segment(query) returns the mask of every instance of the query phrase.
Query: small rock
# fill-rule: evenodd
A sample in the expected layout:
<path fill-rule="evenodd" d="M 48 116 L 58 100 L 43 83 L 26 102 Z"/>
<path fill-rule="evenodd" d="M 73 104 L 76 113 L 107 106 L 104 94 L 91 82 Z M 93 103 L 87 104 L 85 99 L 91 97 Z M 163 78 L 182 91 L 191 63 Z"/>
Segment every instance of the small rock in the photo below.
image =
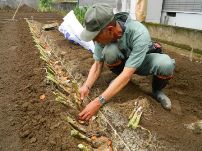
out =
<path fill-rule="evenodd" d="M 33 111 L 29 111 L 27 114 L 31 116 L 35 116 L 36 112 L 37 111 L 35 111 L 31 110 Z"/>
<path fill-rule="evenodd" d="M 49 142 L 51 145 L 56 145 L 56 143 L 55 139 L 51 136 L 50 135 Z"/>
<path fill-rule="evenodd" d="M 15 119 L 11 118 L 10 117 L 9 122 L 13 122 L 14 120 Z"/>
<path fill-rule="evenodd" d="M 68 146 L 67 148 L 67 144 L 62 144 L 61 149 L 62 151 L 67 150 Z"/>
<path fill-rule="evenodd" d="M 45 118 L 41 118 L 39 122 L 41 123 L 45 123 L 46 121 L 46 119 Z"/>
<path fill-rule="evenodd" d="M 53 124 L 50 128 L 51 130 L 59 127 L 61 123 L 56 123 L 58 124 Z"/>
<path fill-rule="evenodd" d="M 24 108 L 27 108 L 29 106 L 29 102 L 26 102 L 22 104 L 23 109 Z"/>
<path fill-rule="evenodd" d="M 55 113 L 55 109 L 51 108 L 50 111 L 50 113 L 54 114 Z"/>
<path fill-rule="evenodd" d="M 33 138 L 30 139 L 30 143 L 34 143 L 38 140 L 37 139 L 33 137 Z"/>
<path fill-rule="evenodd" d="M 27 111 L 28 105 L 29 107 L 29 102 L 26 102 L 22 104 L 22 109 L 24 112 Z"/>
<path fill-rule="evenodd" d="M 33 138 L 34 135 L 32 134 L 33 133 L 29 134 L 28 138 L 30 139 Z"/>
<path fill-rule="evenodd" d="M 33 103 L 33 104 L 38 102 L 38 100 L 34 99 L 33 99 L 29 102 Z"/>
<path fill-rule="evenodd" d="M 33 126 L 39 125 L 38 124 L 38 122 L 36 120 L 32 120 L 32 122 Z"/>
<path fill-rule="evenodd" d="M 25 124 L 22 129 L 24 131 L 25 131 L 29 128 L 29 124 Z"/>
<path fill-rule="evenodd" d="M 37 120 L 39 120 L 43 117 L 40 115 L 36 115 L 35 118 Z"/>
<path fill-rule="evenodd" d="M 15 104 L 17 105 L 14 105 L 15 108 L 18 108 L 19 105 Z"/>
<path fill-rule="evenodd" d="M 28 111 L 32 111 L 33 109 L 33 107 L 30 103 L 27 108 Z"/>
<path fill-rule="evenodd" d="M 121 150 L 125 148 L 124 144 L 119 144 L 119 149 L 121 149 Z"/>
<path fill-rule="evenodd" d="M 56 144 L 56 142 L 52 140 L 50 140 L 50 144 L 55 146 Z"/>
<path fill-rule="evenodd" d="M 25 131 L 20 134 L 21 139 L 22 138 L 24 138 L 28 136 L 31 132 L 28 130 Z"/>
<path fill-rule="evenodd" d="M 15 122 L 11 122 L 11 124 L 9 125 L 14 126 L 15 124 Z"/>

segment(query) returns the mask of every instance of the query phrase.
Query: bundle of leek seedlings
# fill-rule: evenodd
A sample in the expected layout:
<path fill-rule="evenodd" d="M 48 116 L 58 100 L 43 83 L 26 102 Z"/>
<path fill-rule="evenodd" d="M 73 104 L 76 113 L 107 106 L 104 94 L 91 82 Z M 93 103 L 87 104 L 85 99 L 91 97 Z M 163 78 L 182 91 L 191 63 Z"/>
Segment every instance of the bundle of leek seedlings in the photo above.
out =
<path fill-rule="evenodd" d="M 139 103 L 135 102 L 135 106 L 133 111 L 132 112 L 129 117 L 129 120 L 128 127 L 130 127 L 134 129 L 136 129 L 138 127 L 142 113 L 143 113 L 142 108 L 142 106 L 138 106 L 138 104 Z"/>
<path fill-rule="evenodd" d="M 138 103 L 139 100 L 139 102 L 142 100 L 138 99 L 140 100 L 137 99 L 136 103 L 135 101 L 135 106 L 132 112 L 129 117 L 129 122 L 127 126 L 132 128 L 133 129 L 137 129 L 138 127 L 143 130 L 147 132 L 148 134 L 148 139 L 145 143 L 145 147 L 149 146 L 152 138 L 152 136 L 151 132 L 147 129 L 139 125 L 140 120 L 143 113 L 143 111 L 144 105 L 142 103 Z"/>
<path fill-rule="evenodd" d="M 65 105 L 70 105 L 70 106 L 75 108 L 75 106 L 79 109 L 81 108 L 81 102 L 79 99 L 78 86 L 77 82 L 73 79 L 64 80 L 64 77 L 61 73 L 63 67 L 58 65 L 56 69 L 55 65 L 56 66 L 53 61 L 57 59 L 49 53 L 42 45 L 41 47 L 39 40 L 35 34 L 34 29 L 33 31 L 32 23 L 29 22 L 27 18 L 26 20 L 27 22 L 31 33 L 35 43 L 36 43 L 36 47 L 37 47 L 40 53 L 40 58 L 44 61 L 46 62 L 46 73 L 47 73 L 46 77 L 47 79 L 55 84 L 59 90 L 56 94 L 55 92 L 54 94 L 56 97 L 56 101 L 57 101 Z M 67 98 L 63 93 L 59 93 L 59 91 L 61 91 L 70 96 L 73 101 L 73 103 L 70 100 L 69 102 Z M 56 62 L 61 62 L 60 60 Z M 67 74 L 66 72 L 65 74 Z M 75 104 L 77 105 L 73 105 Z"/>

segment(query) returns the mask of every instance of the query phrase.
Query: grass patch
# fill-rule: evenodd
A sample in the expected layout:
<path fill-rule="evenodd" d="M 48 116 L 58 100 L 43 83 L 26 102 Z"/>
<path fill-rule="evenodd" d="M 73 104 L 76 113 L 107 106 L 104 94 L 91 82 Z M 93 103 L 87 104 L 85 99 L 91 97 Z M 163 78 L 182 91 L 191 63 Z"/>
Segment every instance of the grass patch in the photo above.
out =
<path fill-rule="evenodd" d="M 84 17 L 86 12 L 88 8 L 89 7 L 81 7 L 77 6 L 74 8 L 74 12 L 77 18 L 82 25 L 84 24 Z"/>
<path fill-rule="evenodd" d="M 52 10 L 52 4 L 53 0 L 39 0 L 39 11 L 43 12 L 47 12 Z"/>

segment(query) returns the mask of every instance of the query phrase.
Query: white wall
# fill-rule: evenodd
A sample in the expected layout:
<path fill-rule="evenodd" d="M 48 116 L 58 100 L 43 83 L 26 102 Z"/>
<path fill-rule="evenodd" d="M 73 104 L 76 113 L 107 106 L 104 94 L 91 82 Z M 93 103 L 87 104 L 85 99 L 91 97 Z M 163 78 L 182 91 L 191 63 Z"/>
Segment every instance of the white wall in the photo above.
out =
<path fill-rule="evenodd" d="M 98 2 L 107 3 L 111 5 L 114 9 L 115 14 L 116 13 L 121 11 L 125 12 L 129 12 L 132 18 L 135 19 L 136 19 L 135 13 L 135 9 L 136 3 L 137 0 L 79 0 L 79 2 L 80 6 L 91 5 Z M 146 21 L 149 22 L 160 23 L 161 13 L 163 0 L 148 0 L 147 13 Z M 118 8 L 121 7 L 120 9 Z"/>
<path fill-rule="evenodd" d="M 147 13 L 146 22 L 160 23 L 161 13 L 163 0 L 148 0 Z M 136 2 L 137 0 L 116 0 L 116 3 L 118 3 L 118 1 L 121 1 L 122 3 L 122 7 L 121 11 L 125 11 L 130 13 L 131 17 L 134 19 L 136 19 L 135 12 Z"/>
<path fill-rule="evenodd" d="M 147 13 L 146 22 L 160 23 L 161 14 L 163 2 L 163 0 L 148 0 Z"/>
<path fill-rule="evenodd" d="M 161 23 L 164 24 L 176 26 L 190 28 L 202 30 L 202 14 L 186 13 L 180 12 L 176 12 L 176 17 L 173 17 L 167 16 L 166 12 L 163 12 L 162 15 L 161 19 Z"/>

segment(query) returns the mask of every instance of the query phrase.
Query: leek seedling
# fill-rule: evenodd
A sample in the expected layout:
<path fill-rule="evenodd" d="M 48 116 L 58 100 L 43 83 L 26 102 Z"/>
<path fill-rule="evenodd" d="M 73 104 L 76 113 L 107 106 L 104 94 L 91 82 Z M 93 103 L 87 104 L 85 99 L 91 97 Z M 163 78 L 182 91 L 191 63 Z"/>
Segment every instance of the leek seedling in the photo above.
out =
<path fill-rule="evenodd" d="M 52 66 L 50 64 L 46 63 L 47 67 L 46 66 L 47 72 L 49 72 L 53 75 L 57 74 L 56 73 Z"/>
<path fill-rule="evenodd" d="M 67 120 L 70 125 L 76 129 L 84 133 L 86 133 L 86 129 L 81 126 L 77 121 L 73 119 L 69 116 L 67 116 Z"/>
<path fill-rule="evenodd" d="M 88 147 L 82 144 L 79 144 L 78 147 L 80 151 L 91 151 Z"/>
<path fill-rule="evenodd" d="M 71 129 L 71 136 L 85 140 L 88 142 L 92 143 L 91 139 L 83 134 L 82 134 L 77 130 L 73 129 L 72 131 Z"/>
<path fill-rule="evenodd" d="M 49 72 L 47 72 L 47 74 L 46 78 L 51 81 L 57 85 L 59 85 L 59 81 L 57 80 L 56 79 L 54 75 Z"/>
<path fill-rule="evenodd" d="M 55 101 L 59 102 L 68 107 L 70 106 L 75 109 L 76 109 L 75 103 L 74 105 L 71 101 L 68 100 L 68 99 L 65 95 L 60 92 L 57 93 L 55 92 L 52 93 L 56 96 Z"/>

